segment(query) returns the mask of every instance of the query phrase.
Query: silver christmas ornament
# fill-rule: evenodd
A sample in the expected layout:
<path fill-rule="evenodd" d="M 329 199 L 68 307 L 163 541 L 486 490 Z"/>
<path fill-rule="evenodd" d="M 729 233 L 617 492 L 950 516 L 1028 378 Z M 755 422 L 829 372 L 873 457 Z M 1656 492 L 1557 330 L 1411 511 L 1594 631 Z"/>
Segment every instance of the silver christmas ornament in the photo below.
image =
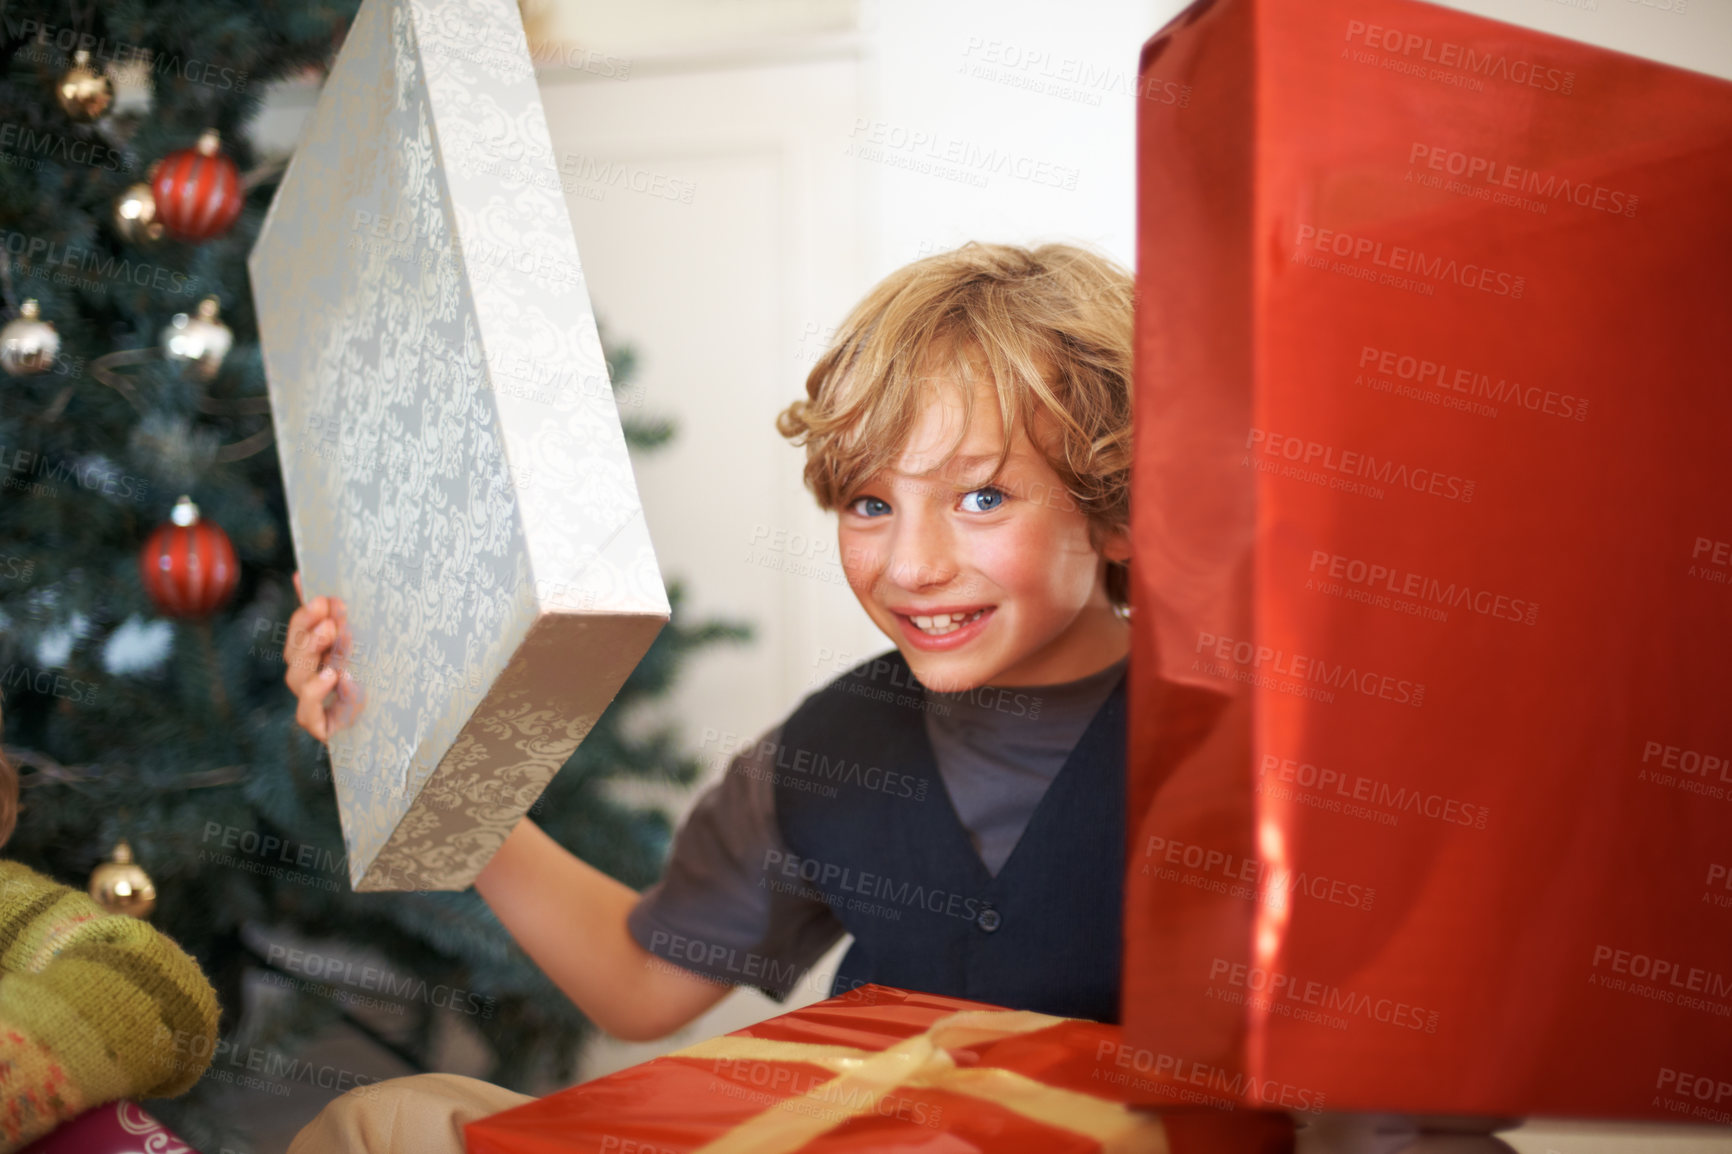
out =
<path fill-rule="evenodd" d="M 232 331 L 218 317 L 218 299 L 210 295 L 200 302 L 195 316 L 177 312 L 161 334 L 161 341 L 166 358 L 177 364 L 186 375 L 201 381 L 209 381 L 214 378 L 233 342 Z"/>
<path fill-rule="evenodd" d="M 22 304 L 19 316 L 0 329 L 0 367 L 13 377 L 41 373 L 52 365 L 59 350 L 60 339 L 53 325 L 41 319 L 38 301 L 28 298 Z"/>

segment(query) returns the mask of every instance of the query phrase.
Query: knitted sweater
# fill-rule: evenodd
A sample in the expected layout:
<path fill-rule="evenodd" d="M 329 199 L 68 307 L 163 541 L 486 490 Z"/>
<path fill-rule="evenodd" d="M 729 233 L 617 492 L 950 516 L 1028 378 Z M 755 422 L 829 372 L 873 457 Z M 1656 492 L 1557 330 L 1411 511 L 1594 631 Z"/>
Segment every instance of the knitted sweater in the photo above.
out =
<path fill-rule="evenodd" d="M 116 1099 L 173 1096 L 192 1088 L 208 1064 L 213 1050 L 219 1010 L 215 993 L 193 959 L 168 938 L 137 918 L 107 913 L 88 896 L 12 862 L 0 861 L 0 1154 L 16 1150 L 91 1107 Z"/>

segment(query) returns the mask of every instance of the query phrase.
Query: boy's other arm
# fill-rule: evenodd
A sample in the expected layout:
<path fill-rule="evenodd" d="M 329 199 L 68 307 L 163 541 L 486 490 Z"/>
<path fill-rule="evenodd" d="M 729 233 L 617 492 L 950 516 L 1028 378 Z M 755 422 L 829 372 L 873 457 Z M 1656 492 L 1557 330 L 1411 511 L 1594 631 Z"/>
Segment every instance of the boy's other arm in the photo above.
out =
<path fill-rule="evenodd" d="M 636 891 L 579 859 L 525 817 L 475 881 L 475 887 L 521 947 L 577 1006 L 607 1033 L 630 1042 L 657 1039 L 691 1022 L 733 988 L 699 976 L 644 951 L 627 929 L 627 916 L 640 898 Z"/>

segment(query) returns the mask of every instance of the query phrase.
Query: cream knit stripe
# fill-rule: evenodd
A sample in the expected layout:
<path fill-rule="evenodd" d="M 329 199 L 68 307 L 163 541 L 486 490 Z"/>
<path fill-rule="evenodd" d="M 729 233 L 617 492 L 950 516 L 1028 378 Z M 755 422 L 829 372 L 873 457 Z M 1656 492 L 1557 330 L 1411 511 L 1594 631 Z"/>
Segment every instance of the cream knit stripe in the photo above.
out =
<path fill-rule="evenodd" d="M 3 865 L 10 875 L 9 894 L 17 896 L 0 907 L 0 942 L 7 946 L 0 958 L 0 972 L 32 972 L 40 970 L 67 935 L 86 923 L 111 916 L 86 895 L 9 862 Z M 26 874 L 40 887 L 33 896 L 29 892 L 19 872 Z"/>
<path fill-rule="evenodd" d="M 46 915 L 38 917 L 27 927 L 7 959 L 9 963 L 15 961 L 20 971 L 39 972 L 65 948 L 77 941 L 95 938 L 119 945 L 141 945 L 155 933 L 147 924 L 130 917 L 108 913 L 85 894 L 69 889 Z"/>

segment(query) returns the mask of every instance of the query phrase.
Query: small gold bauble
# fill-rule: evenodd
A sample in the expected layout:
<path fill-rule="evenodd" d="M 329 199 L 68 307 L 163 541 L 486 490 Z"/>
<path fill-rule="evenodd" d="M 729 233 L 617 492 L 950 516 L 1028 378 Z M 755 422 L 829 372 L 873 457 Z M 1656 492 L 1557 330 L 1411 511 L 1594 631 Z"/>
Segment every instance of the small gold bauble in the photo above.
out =
<path fill-rule="evenodd" d="M 91 897 L 108 912 L 140 918 L 147 917 L 154 909 L 156 898 L 154 883 L 142 867 L 134 862 L 129 844 L 123 839 L 116 844 L 109 861 L 97 866 L 91 875 L 88 888 Z"/>
<path fill-rule="evenodd" d="M 106 111 L 113 99 L 113 87 L 108 77 L 90 67 L 88 51 L 80 49 L 75 53 L 73 66 L 63 75 L 56 87 L 56 96 L 61 106 L 72 119 L 83 122 L 94 121 Z"/>
<path fill-rule="evenodd" d="M 157 220 L 154 196 L 149 183 L 141 182 L 130 186 L 116 199 L 113 212 L 113 222 L 117 233 L 126 242 L 140 246 L 154 243 L 164 234 L 164 225 Z"/>

